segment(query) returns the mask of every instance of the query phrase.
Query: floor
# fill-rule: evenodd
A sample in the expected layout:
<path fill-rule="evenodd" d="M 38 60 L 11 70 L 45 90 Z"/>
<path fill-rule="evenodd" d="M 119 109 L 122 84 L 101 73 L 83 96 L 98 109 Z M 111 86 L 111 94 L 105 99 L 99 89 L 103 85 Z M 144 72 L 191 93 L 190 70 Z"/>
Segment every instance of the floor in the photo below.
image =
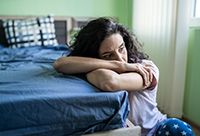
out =
<path fill-rule="evenodd" d="M 197 127 L 196 129 L 193 125 L 193 129 L 194 131 L 196 136 L 200 136 L 200 129 L 199 131 Z"/>
<path fill-rule="evenodd" d="M 192 122 L 186 118 L 183 117 L 182 120 L 186 122 L 192 126 L 194 133 L 195 131 L 195 136 L 200 136 L 200 129 L 199 125 L 197 125 Z"/>

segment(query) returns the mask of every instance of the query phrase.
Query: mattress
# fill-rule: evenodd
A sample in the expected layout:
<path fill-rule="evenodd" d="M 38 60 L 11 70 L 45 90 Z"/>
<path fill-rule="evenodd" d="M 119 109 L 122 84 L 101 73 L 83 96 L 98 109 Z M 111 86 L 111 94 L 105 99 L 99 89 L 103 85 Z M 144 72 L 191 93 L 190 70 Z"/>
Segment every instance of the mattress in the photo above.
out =
<path fill-rule="evenodd" d="M 36 46 L 21 48 L 10 48 L 0 47 L 0 136 L 19 135 L 51 135 L 55 136 L 60 135 L 79 135 L 92 133 L 102 131 L 110 130 L 118 128 L 123 128 L 129 111 L 128 96 L 127 92 L 123 90 L 120 90 L 116 92 L 105 92 L 98 89 L 93 86 L 84 79 L 74 75 L 64 75 L 55 71 L 52 65 L 57 58 L 70 52 L 66 45 L 61 45 L 57 46 Z"/>

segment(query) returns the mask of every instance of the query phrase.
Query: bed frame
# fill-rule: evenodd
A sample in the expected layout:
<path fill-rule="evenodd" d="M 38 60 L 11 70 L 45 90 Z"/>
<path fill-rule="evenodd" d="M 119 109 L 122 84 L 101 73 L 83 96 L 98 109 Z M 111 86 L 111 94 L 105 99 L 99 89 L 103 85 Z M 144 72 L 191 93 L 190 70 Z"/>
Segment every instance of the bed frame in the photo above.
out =
<path fill-rule="evenodd" d="M 67 16 L 54 16 L 55 21 L 53 22 L 55 23 L 56 35 L 58 42 L 58 43 L 62 44 L 69 43 L 70 39 L 70 32 L 75 29 L 77 28 L 78 21 L 77 23 L 76 21 L 77 19 Z M 83 135 L 84 136 L 140 136 L 141 134 L 141 129 L 139 126 L 135 126 L 128 120 L 125 122 L 127 123 L 127 127 L 125 128 L 121 128 L 113 130 L 103 132 L 99 132 L 91 134 Z M 2 24 L 2 20 L 7 19 L 21 19 L 33 17 L 37 17 L 35 16 L 0 16 L 0 44 L 2 44 L 8 46 L 8 44 L 5 37 L 5 33 Z M 81 21 L 86 20 L 87 22 L 88 18 L 88 16 L 87 19 L 81 19 Z M 80 22 L 83 23 L 85 22 Z"/>
<path fill-rule="evenodd" d="M 128 119 L 126 120 L 127 128 L 121 128 L 113 130 L 103 132 L 99 132 L 91 134 L 83 135 L 84 136 L 140 136 L 141 134 L 141 128 L 138 126 L 134 126 Z"/>
<path fill-rule="evenodd" d="M 64 16 L 53 16 L 55 20 L 54 23 L 55 24 L 56 36 L 57 39 L 59 44 L 62 44 L 69 43 L 70 39 L 70 34 L 73 28 L 73 23 L 74 21 L 72 17 Z M 2 20 L 7 19 L 18 19 L 33 18 L 37 16 L 0 16 L 0 44 L 2 44 L 6 46 L 8 46 L 8 44 L 6 40 L 5 34 L 2 24 Z"/>

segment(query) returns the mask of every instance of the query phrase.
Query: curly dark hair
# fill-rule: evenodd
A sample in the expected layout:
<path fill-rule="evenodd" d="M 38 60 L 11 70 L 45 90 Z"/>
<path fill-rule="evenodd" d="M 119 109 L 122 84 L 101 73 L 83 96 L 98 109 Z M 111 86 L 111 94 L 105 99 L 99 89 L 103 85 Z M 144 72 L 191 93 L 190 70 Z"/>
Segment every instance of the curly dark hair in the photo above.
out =
<path fill-rule="evenodd" d="M 79 56 L 86 57 L 99 58 L 99 52 L 100 45 L 103 40 L 109 36 L 113 34 L 118 33 L 122 36 L 125 43 L 125 46 L 127 50 L 128 54 L 128 62 L 130 63 L 134 63 L 141 62 L 142 59 L 148 59 L 148 55 L 140 51 L 142 45 L 137 39 L 135 35 L 130 32 L 123 26 L 116 22 L 113 18 L 101 17 L 87 23 L 77 34 L 74 38 L 74 43 L 71 45 L 72 49 L 71 54 L 70 52 L 69 56 Z"/>

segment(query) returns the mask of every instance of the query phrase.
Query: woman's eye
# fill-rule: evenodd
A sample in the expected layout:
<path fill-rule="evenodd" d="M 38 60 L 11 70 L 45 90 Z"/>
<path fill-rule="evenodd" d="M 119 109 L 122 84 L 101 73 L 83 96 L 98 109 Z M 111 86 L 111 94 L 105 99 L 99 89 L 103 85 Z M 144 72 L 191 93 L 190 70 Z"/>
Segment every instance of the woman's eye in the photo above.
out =
<path fill-rule="evenodd" d="M 109 54 L 102 57 L 105 59 L 110 59 L 112 56 L 112 54 Z"/>
<path fill-rule="evenodd" d="M 122 52 L 124 50 L 124 46 L 123 46 L 119 48 L 119 52 Z"/>

